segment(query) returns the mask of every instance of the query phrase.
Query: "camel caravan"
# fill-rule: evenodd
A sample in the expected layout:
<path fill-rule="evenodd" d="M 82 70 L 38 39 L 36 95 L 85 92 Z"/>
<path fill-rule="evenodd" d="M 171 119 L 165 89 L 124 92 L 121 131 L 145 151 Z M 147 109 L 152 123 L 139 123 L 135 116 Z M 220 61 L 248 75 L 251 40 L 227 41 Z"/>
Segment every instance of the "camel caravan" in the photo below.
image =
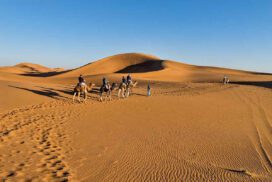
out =
<path fill-rule="evenodd" d="M 103 102 L 103 101 L 108 99 L 110 102 L 112 99 L 112 93 L 114 90 L 118 90 L 117 95 L 118 98 L 128 98 L 133 92 L 133 88 L 137 86 L 138 82 L 137 81 L 133 82 L 130 75 L 128 75 L 126 80 L 124 76 L 122 79 L 122 81 L 119 86 L 115 83 L 109 84 L 111 83 L 105 79 L 107 78 L 103 78 L 102 82 L 103 82 L 101 87 L 99 89 L 99 101 Z M 76 95 L 77 97 L 77 101 L 80 102 L 81 102 L 80 97 L 83 96 L 83 102 L 85 102 L 87 98 L 87 93 L 91 91 L 92 91 L 95 86 L 95 84 L 93 83 L 89 83 L 91 84 L 87 85 L 85 80 L 81 74 L 78 79 L 79 83 L 75 86 L 74 91 L 73 98 L 73 102 L 75 101 Z"/>
<path fill-rule="evenodd" d="M 224 85 L 229 84 L 230 80 L 229 79 L 225 74 L 223 78 L 223 83 Z"/>
<path fill-rule="evenodd" d="M 109 84 L 111 83 L 105 79 L 107 78 L 103 78 L 101 87 L 99 89 L 99 101 L 103 102 L 107 100 L 111 101 L 112 99 L 112 95 L 113 91 L 118 90 L 117 95 L 118 99 L 123 98 L 128 98 L 133 92 L 133 88 L 137 87 L 138 81 L 133 82 L 130 75 L 128 75 L 126 79 L 123 75 L 122 81 L 119 85 L 119 86 L 115 83 Z M 81 103 L 80 97 L 83 96 L 83 102 L 85 102 L 87 98 L 87 93 L 93 90 L 95 86 L 95 84 L 93 83 L 89 83 L 89 85 L 87 85 L 85 80 L 81 74 L 78 79 L 79 83 L 75 86 L 74 90 L 73 99 L 73 103 L 77 95 L 77 101 Z M 225 74 L 222 81 L 224 85 L 225 85 L 229 84 L 230 80 L 229 79 Z M 150 87 L 149 83 L 148 85 L 147 90 L 147 96 L 151 96 Z"/>

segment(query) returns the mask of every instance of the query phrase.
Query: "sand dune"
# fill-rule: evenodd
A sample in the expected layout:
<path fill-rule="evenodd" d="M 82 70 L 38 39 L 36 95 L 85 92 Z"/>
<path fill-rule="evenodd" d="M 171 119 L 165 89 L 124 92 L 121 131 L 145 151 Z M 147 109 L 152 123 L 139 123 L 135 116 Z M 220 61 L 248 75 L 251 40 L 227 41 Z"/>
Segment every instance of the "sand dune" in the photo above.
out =
<path fill-rule="evenodd" d="M 137 53 L 126 53 L 107 57 L 72 70 L 65 71 L 60 68 L 51 69 L 40 65 L 29 63 L 23 63 L 10 67 L 0 67 L 0 74 L 7 73 L 20 74 L 26 76 L 32 76 L 53 77 L 47 80 L 64 80 L 64 82 L 73 79 L 75 80 L 81 74 L 87 77 L 97 77 L 101 78 L 103 75 L 112 78 L 120 77 L 129 73 L 134 75 L 132 76 L 137 79 L 174 82 L 220 82 L 224 75 L 228 75 L 233 81 L 260 80 L 264 80 L 269 81 L 271 74 L 260 73 L 224 68 L 204 66 L 197 66 L 169 60 L 163 60 L 155 56 Z"/>
<path fill-rule="evenodd" d="M 66 71 L 62 68 L 49 68 L 38 64 L 30 63 L 19 63 L 19 64 L 12 66 L 10 66 L 0 67 L 0 74 L 3 73 L 17 74 L 21 75 L 30 76 L 50 76 L 58 73 Z"/>
<path fill-rule="evenodd" d="M 1 67 L 0 68 L 0 72 L 4 72 L 20 74 L 31 73 L 38 73 L 47 72 L 51 71 L 51 69 L 38 64 L 28 63 L 21 63 L 13 66 Z"/>
<path fill-rule="evenodd" d="M 240 80 L 256 80 L 256 78 L 262 80 L 267 78 L 265 73 L 263 77 L 256 77 L 259 73 L 223 68 L 191 65 L 179 62 L 167 60 L 163 60 L 159 58 L 154 56 L 136 53 L 128 53 L 126 54 L 121 54 L 108 57 L 88 64 L 84 66 L 78 68 L 56 76 L 56 77 L 61 78 L 67 78 L 76 77 L 81 74 L 88 76 L 93 76 L 106 75 L 109 77 L 115 77 L 117 74 L 120 78 L 120 75 L 131 73 L 135 78 L 147 80 L 166 81 L 178 82 L 183 81 L 192 81 L 196 82 L 203 81 L 211 81 L 216 82 L 220 81 L 224 75 L 228 75 L 232 79 L 237 81 Z"/>
<path fill-rule="evenodd" d="M 146 55 L 144 54 L 131 53 L 127 54 L 121 54 L 112 56 L 93 62 L 63 74 L 62 74 L 58 76 L 64 77 L 73 76 L 77 76 L 80 74 L 89 75 L 108 74 L 121 72 L 125 72 L 126 68 L 128 71 L 132 71 L 136 68 L 128 68 L 133 65 L 142 64 L 146 64 L 154 62 L 159 64 L 155 65 L 151 65 L 146 68 L 145 72 L 150 71 L 154 69 L 158 69 L 160 68 L 155 68 L 152 66 L 156 66 L 156 67 L 160 65 L 160 59 L 154 56 Z M 145 69 L 142 67 L 146 67 L 140 65 L 141 69 Z"/>
<path fill-rule="evenodd" d="M 33 64 L 21 64 L 16 66 L 0 68 L 0 140 L 0 180 L 15 181 L 213 181 L 272 181 L 272 75 L 220 68 L 197 66 L 161 59 L 154 56 L 133 53 L 135 54 L 122 54 L 105 58 L 70 71 L 60 72 L 56 75 L 49 74 L 53 69 Z M 113 95 L 113 101 L 100 103 L 97 88 L 88 94 L 88 99 L 86 103 L 72 103 L 72 91 L 79 74 L 85 75 L 88 82 L 95 82 L 99 88 L 103 76 L 108 77 L 110 81 L 119 81 L 122 75 L 132 74 L 133 79 L 139 80 L 139 85 L 133 91 L 133 95 L 126 99 L 118 99 L 114 90 Z M 224 74 L 229 75 L 232 82 L 228 85 L 219 84 Z M 147 83 L 151 83 L 152 97 L 146 97 L 146 90 Z"/>

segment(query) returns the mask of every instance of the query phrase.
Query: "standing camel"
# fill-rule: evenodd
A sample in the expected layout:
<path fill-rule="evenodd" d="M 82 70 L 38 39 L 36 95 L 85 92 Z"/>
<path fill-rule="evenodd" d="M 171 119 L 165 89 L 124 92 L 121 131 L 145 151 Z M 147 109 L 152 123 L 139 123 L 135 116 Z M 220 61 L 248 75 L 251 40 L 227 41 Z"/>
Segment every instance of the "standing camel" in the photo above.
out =
<path fill-rule="evenodd" d="M 111 85 L 108 83 L 107 82 L 107 87 L 102 85 L 102 87 L 101 85 L 99 92 L 100 90 L 100 97 L 99 99 L 102 103 L 103 99 L 103 93 L 107 94 L 106 95 L 105 101 L 107 97 L 108 99 L 109 97 L 110 102 L 112 100 L 111 95 L 112 91 L 116 88 L 116 83 L 112 83 L 112 85 Z"/>
<path fill-rule="evenodd" d="M 126 91 L 126 97 L 130 96 L 131 93 L 132 95 L 133 89 L 133 88 L 137 86 L 138 82 L 139 81 L 135 81 L 134 84 L 132 81 L 128 83 Z"/>
<path fill-rule="evenodd" d="M 80 98 L 81 92 L 84 96 L 84 98 L 83 102 L 85 102 L 87 98 L 87 94 L 89 90 L 90 92 L 92 89 L 95 85 L 96 84 L 90 83 L 89 85 L 83 84 L 77 84 L 75 88 L 74 87 L 73 102 L 74 102 L 75 97 L 77 94 L 77 99 L 80 103 Z"/>
<path fill-rule="evenodd" d="M 123 98 L 127 97 L 132 93 L 132 89 L 137 86 L 138 82 L 139 81 L 135 81 L 134 83 L 132 82 L 127 83 L 129 84 L 121 83 L 118 90 L 118 98 L 120 98 L 120 95 L 121 93 Z"/>
<path fill-rule="evenodd" d="M 127 84 L 123 82 L 119 85 L 118 91 L 118 95 L 117 93 L 118 98 L 120 98 L 120 94 L 122 94 L 122 98 L 125 98 L 126 88 L 127 90 Z"/>
<path fill-rule="evenodd" d="M 224 76 L 223 80 L 223 84 L 229 84 L 229 80 L 230 81 L 228 77 L 226 76 Z"/>

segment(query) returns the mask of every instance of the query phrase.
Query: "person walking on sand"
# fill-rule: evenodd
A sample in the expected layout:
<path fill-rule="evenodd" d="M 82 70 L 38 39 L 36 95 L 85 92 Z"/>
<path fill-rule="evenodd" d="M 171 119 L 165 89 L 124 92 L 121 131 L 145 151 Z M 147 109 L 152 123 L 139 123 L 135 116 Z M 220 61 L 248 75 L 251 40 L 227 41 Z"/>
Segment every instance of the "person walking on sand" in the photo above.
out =
<path fill-rule="evenodd" d="M 229 77 L 228 79 L 227 75 L 224 75 L 223 80 L 223 84 L 228 84 L 229 82 Z"/>
<path fill-rule="evenodd" d="M 151 96 L 151 88 L 149 83 L 148 82 L 147 91 L 147 96 Z"/>

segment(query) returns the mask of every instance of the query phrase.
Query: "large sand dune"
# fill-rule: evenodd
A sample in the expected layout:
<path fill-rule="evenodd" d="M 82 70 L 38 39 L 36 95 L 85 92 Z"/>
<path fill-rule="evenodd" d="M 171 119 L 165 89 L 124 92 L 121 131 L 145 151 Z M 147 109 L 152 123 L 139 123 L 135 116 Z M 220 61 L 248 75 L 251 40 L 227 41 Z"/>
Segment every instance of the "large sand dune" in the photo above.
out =
<path fill-rule="evenodd" d="M 61 72 L 35 64 L 31 64 L 0 68 L 0 86 L 1 92 L 0 101 L 0 180 L 15 181 L 169 181 L 272 181 L 272 75 L 214 67 L 197 66 L 161 59 L 154 56 L 133 53 L 111 56 L 69 71 Z M 91 92 L 86 103 L 72 103 L 72 90 L 79 74 L 85 75 L 88 82 L 93 82 L 100 86 L 102 77 L 106 76 L 109 80 L 118 82 L 122 76 L 129 73 L 140 82 L 134 90 L 134 94 L 127 99 L 118 100 L 114 90 L 113 101 L 99 102 L 97 90 Z M 220 83 L 224 74 L 229 75 L 232 82 L 228 86 Z M 146 90 L 147 83 L 151 83 L 152 97 L 146 97 Z"/>
<path fill-rule="evenodd" d="M 60 71 L 64 71 L 64 69 L 60 68 L 49 68 L 38 64 L 28 63 L 19 63 L 19 64 L 12 66 L 0 67 L 0 72 L 12 73 L 19 74 L 34 74 L 45 73 L 52 72 L 56 71 L 56 72 Z"/>
<path fill-rule="evenodd" d="M 223 68 L 203 66 L 197 66 L 169 60 L 163 60 L 155 56 L 136 53 L 128 53 L 126 54 L 122 54 L 116 55 L 101 59 L 65 73 L 57 75 L 56 77 L 61 78 L 65 78 L 78 77 L 78 75 L 82 74 L 86 76 L 97 76 L 102 75 L 113 76 L 117 75 L 122 74 L 133 73 L 134 78 L 141 79 L 161 81 L 170 81 L 174 82 L 187 81 L 192 81 L 196 82 L 203 81 L 211 81 L 216 82 L 220 81 L 224 75 L 232 76 L 230 77 L 234 80 L 247 80 L 266 79 L 266 77 L 256 77 L 255 74 L 260 75 L 260 73 L 250 72 L 246 71 Z"/>

